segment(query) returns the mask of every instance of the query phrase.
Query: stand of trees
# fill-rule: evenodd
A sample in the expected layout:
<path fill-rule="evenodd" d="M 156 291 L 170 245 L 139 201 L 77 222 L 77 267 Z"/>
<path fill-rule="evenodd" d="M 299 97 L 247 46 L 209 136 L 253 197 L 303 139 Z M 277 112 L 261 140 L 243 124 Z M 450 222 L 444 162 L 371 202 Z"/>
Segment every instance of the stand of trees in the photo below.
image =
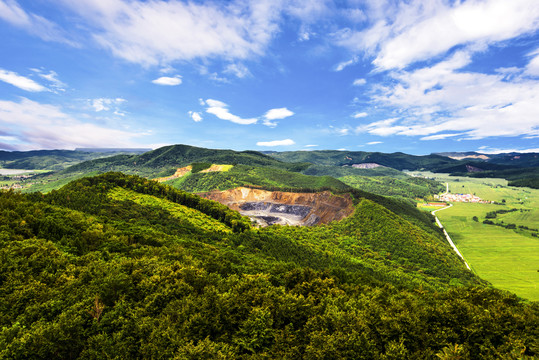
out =
<path fill-rule="evenodd" d="M 469 359 L 531 358 L 539 355 L 538 340 L 539 309 L 536 303 L 525 303 L 513 295 L 492 288 L 467 271 L 439 234 L 407 205 L 358 191 L 354 193 L 357 208 L 353 216 L 340 222 L 310 228 L 276 226 L 253 230 L 246 219 L 220 205 L 139 177 L 111 173 L 76 181 L 51 194 L 22 194 L 11 191 L 0 192 L 0 359 L 276 359 L 432 359 L 437 357 Z M 208 228 L 183 218 L 178 206 L 205 214 L 210 222 L 218 221 L 227 231 Z"/>

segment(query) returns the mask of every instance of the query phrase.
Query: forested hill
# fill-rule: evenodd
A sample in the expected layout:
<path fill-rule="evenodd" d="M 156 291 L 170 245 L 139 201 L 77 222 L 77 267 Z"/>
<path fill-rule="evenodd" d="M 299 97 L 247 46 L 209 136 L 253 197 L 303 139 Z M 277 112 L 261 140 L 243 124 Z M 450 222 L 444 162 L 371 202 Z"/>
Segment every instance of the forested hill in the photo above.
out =
<path fill-rule="evenodd" d="M 231 150 L 226 150 L 208 149 L 185 145 L 170 145 L 139 155 L 127 156 L 123 155 L 102 159 L 85 162 L 69 168 L 64 172 L 69 173 L 84 171 L 97 171 L 101 172 L 112 171 L 119 171 L 127 173 L 148 176 L 164 176 L 172 174 L 178 168 L 186 166 L 194 162 L 206 162 L 218 164 L 241 164 L 255 166 L 265 166 L 295 171 L 299 171 L 307 167 L 310 164 L 298 164 L 282 162 L 267 155 L 254 151 L 245 151 L 239 152 Z"/>
<path fill-rule="evenodd" d="M 480 171 L 513 169 L 512 168 L 518 167 L 514 164 L 499 163 L 472 160 L 468 159 L 460 160 L 456 160 L 448 157 L 435 154 L 425 155 L 419 156 L 407 154 L 400 152 L 390 153 L 351 151 L 324 150 L 322 151 L 302 151 L 280 152 L 272 152 L 270 155 L 276 159 L 288 162 L 304 162 L 314 164 L 320 166 L 351 166 L 355 164 L 372 163 L 398 170 L 425 170 L 442 173 L 463 172 L 467 172 L 471 167 Z"/>
<path fill-rule="evenodd" d="M 393 153 L 368 152 L 358 151 L 349 151 L 323 150 L 321 151 L 301 151 L 279 152 L 271 153 L 271 156 L 282 161 L 293 162 L 306 162 L 318 165 L 325 165 L 340 166 L 367 163 L 374 163 L 399 170 L 417 170 L 422 168 L 428 170 L 434 170 L 440 168 L 457 165 L 459 161 L 444 156 L 436 155 L 415 156 L 399 152 Z"/>
<path fill-rule="evenodd" d="M 296 359 L 431 359 L 435 358 L 490 359 L 537 356 L 539 312 L 537 305 L 522 303 L 516 296 L 489 287 L 469 272 L 440 235 L 398 215 L 399 205 L 388 199 L 359 192 L 355 192 L 356 213 L 344 220 L 324 226 L 251 228 L 249 221 L 223 206 L 142 178 L 112 172 L 95 177 L 80 179 L 45 195 L 0 191 L 0 359 L 157 359 L 254 359 L 267 358 Z"/>
<path fill-rule="evenodd" d="M 92 149 L 85 149 L 88 151 L 78 150 L 45 150 L 23 151 L 0 151 L 0 167 L 12 169 L 47 170 L 60 170 L 81 162 L 99 158 L 121 154 L 136 154 L 141 152 L 141 149 L 106 149 L 90 151 Z"/>

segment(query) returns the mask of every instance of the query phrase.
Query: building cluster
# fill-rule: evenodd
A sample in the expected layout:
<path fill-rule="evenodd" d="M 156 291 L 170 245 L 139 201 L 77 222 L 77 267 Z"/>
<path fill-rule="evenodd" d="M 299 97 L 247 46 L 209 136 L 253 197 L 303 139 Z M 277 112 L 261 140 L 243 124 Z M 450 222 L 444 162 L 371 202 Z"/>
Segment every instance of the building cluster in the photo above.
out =
<path fill-rule="evenodd" d="M 446 193 L 439 195 L 435 195 L 435 198 L 439 200 L 439 201 L 452 202 L 458 202 L 479 203 L 492 203 L 492 201 L 483 200 L 477 196 L 476 195 L 468 194 L 459 194 Z"/>
<path fill-rule="evenodd" d="M 19 184 L 11 184 L 13 185 L 9 185 L 1 186 L 0 189 L 4 190 L 15 189 L 22 189 L 23 187 Z"/>

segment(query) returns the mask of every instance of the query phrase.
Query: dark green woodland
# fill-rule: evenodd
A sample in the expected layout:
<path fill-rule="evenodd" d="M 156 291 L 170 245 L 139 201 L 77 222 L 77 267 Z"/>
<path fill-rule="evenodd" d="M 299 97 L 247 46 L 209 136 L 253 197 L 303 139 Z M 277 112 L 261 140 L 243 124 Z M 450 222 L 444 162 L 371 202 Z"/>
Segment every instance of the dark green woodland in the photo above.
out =
<path fill-rule="evenodd" d="M 8 191 L 0 192 L 0 359 L 522 359 L 539 357 L 539 306 L 496 289 L 470 273 L 454 253 L 430 218 L 402 201 L 351 189 L 355 210 L 352 216 L 338 222 L 310 227 L 273 226 L 254 229 L 248 219 L 222 205 L 175 188 L 135 176 L 107 172 L 98 176 L 79 179 L 46 194 Z"/>

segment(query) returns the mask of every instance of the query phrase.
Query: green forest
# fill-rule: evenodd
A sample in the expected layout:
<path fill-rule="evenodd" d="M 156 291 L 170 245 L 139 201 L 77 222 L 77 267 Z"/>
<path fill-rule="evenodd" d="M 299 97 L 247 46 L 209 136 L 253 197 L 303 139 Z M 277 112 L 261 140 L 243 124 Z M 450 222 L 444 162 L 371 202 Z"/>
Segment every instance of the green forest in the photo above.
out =
<path fill-rule="evenodd" d="M 354 214 L 343 221 L 311 227 L 274 226 L 254 229 L 248 219 L 222 205 L 175 188 L 136 176 L 109 173 L 80 179 L 46 194 L 0 191 L 0 359 L 416 359 L 531 359 L 539 356 L 539 306 L 497 289 L 470 273 L 452 251 L 430 217 L 403 202 L 357 190 L 351 190 L 356 208 Z"/>

